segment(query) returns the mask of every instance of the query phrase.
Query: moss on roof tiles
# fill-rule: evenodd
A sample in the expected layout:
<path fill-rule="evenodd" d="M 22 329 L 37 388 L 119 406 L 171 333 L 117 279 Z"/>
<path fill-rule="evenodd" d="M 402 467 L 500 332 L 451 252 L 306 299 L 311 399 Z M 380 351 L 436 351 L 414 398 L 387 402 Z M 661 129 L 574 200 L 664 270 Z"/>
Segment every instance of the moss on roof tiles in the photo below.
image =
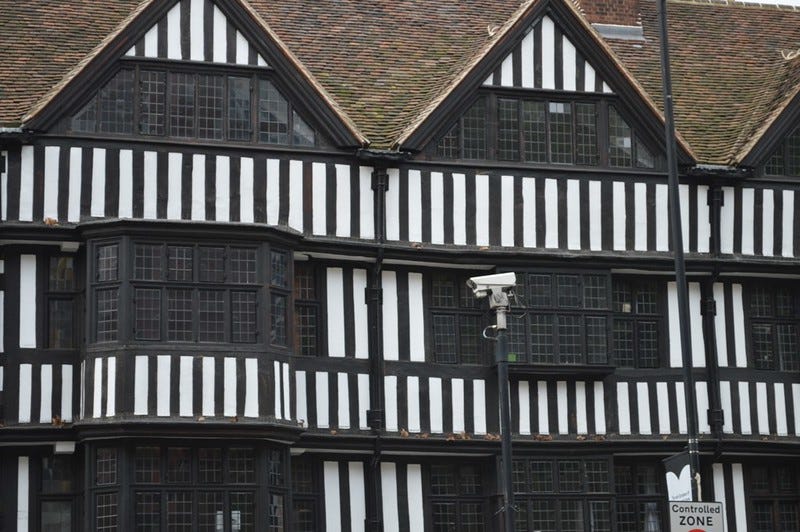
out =
<path fill-rule="evenodd" d="M 735 165 L 746 155 L 746 148 L 773 117 L 773 110 L 784 107 L 789 91 L 787 85 L 797 84 L 791 80 L 792 62 L 784 59 L 780 50 L 796 50 L 800 45 L 800 14 L 797 10 L 726 2 L 709 2 L 673 1 L 668 4 L 669 32 L 676 126 L 692 147 L 701 163 Z M 609 41 L 613 49 L 656 101 L 661 105 L 661 84 L 657 3 L 652 0 L 642 0 L 641 7 L 645 41 Z"/>
<path fill-rule="evenodd" d="M 72 0 L 60 2 L 49 0 L 0 0 L 0 98 L 0 126 L 18 126 L 24 117 L 44 95 L 61 81 L 127 17 L 144 0 Z"/>

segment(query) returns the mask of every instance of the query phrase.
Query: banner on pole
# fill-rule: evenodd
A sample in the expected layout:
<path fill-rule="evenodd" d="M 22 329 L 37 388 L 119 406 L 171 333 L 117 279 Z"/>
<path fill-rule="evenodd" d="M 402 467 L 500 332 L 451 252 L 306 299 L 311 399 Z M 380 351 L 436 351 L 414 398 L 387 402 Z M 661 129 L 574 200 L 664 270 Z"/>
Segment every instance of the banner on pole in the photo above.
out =
<path fill-rule="evenodd" d="M 690 461 L 688 452 L 682 452 L 667 458 L 663 460 L 666 473 L 666 480 L 668 501 L 692 501 L 692 485 Z"/>

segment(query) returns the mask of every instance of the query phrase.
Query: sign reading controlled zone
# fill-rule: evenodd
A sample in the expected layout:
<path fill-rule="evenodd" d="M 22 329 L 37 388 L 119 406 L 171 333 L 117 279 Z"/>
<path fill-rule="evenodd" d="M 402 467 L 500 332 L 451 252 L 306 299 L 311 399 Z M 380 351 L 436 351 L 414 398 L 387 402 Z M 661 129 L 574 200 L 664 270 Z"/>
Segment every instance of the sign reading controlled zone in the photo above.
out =
<path fill-rule="evenodd" d="M 701 502 L 669 501 L 670 528 L 670 532 L 725 532 L 723 504 L 719 502 Z"/>

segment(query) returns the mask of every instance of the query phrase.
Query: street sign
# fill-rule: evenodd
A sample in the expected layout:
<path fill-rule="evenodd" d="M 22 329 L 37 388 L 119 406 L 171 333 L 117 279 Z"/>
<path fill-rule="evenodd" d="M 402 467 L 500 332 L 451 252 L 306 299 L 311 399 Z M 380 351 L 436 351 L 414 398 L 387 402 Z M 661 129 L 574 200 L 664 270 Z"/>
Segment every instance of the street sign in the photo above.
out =
<path fill-rule="evenodd" d="M 669 501 L 670 532 L 725 532 L 725 516 L 722 503 L 718 502 L 697 502 Z"/>

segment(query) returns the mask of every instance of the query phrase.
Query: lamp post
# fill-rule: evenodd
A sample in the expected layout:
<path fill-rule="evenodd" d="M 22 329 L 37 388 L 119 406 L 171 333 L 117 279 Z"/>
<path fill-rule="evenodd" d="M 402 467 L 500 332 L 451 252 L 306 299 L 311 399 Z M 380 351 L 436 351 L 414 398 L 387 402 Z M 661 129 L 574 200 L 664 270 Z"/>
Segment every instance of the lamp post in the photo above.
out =
<path fill-rule="evenodd" d="M 484 337 L 495 341 L 495 362 L 497 369 L 500 410 L 501 454 L 502 468 L 502 481 L 504 500 L 503 507 L 505 532 L 514 532 L 514 495 L 512 481 L 512 449 L 510 415 L 510 404 L 508 370 L 507 313 L 509 309 L 509 299 L 514 297 L 512 290 L 516 282 L 516 277 L 514 273 L 504 273 L 502 274 L 481 276 L 471 278 L 467 283 L 477 298 L 488 297 L 490 309 L 495 311 L 496 319 L 495 325 L 487 327 L 496 330 L 493 337 L 487 336 L 484 329 Z"/>

